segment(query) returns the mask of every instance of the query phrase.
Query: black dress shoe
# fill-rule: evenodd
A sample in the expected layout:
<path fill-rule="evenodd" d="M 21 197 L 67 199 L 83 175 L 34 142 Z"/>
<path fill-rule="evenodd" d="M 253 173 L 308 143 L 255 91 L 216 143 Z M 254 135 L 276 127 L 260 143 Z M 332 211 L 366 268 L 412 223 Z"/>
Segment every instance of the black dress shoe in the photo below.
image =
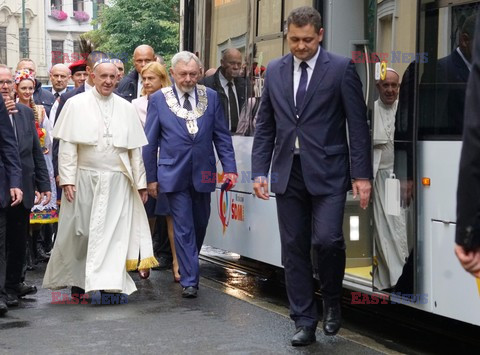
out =
<path fill-rule="evenodd" d="M 316 342 L 315 329 L 309 327 L 303 326 L 297 328 L 295 333 L 291 341 L 292 346 L 306 346 Z"/>
<path fill-rule="evenodd" d="M 324 306 L 323 326 L 324 334 L 328 336 L 332 336 L 336 334 L 339 330 L 341 326 L 341 309 L 340 304 L 333 304 L 335 305 Z"/>
<path fill-rule="evenodd" d="M 6 286 L 7 292 L 17 296 L 18 297 L 22 297 L 28 295 L 36 294 L 37 293 L 37 289 L 35 285 L 29 285 L 23 282 L 18 284 L 10 285 Z"/>
<path fill-rule="evenodd" d="M 8 308 L 6 303 L 1 299 L 0 300 L 0 316 L 2 316 L 8 312 Z"/>
<path fill-rule="evenodd" d="M 182 293 L 182 297 L 185 298 L 196 298 L 197 296 L 197 288 L 192 286 L 187 286 L 189 287 L 184 287 Z"/>
<path fill-rule="evenodd" d="M 19 306 L 19 301 L 17 296 L 10 294 L 6 294 L 4 298 L 4 300 L 7 306 L 10 307 L 15 307 Z"/>

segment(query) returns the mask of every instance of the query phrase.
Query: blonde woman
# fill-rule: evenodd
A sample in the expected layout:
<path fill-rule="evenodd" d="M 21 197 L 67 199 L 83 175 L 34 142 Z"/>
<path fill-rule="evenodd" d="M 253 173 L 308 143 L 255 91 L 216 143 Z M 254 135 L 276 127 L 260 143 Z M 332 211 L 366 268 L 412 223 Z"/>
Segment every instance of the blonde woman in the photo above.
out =
<path fill-rule="evenodd" d="M 164 66 L 157 62 L 150 62 L 142 69 L 141 74 L 143 82 L 142 96 L 131 101 L 135 107 L 140 118 L 142 125 L 145 126 L 148 103 L 149 96 L 162 88 L 170 86 L 171 82 L 168 74 Z M 178 267 L 178 262 L 175 249 L 173 227 L 173 220 L 171 216 L 167 199 L 165 195 L 160 193 L 156 200 L 150 197 L 145 206 L 149 219 L 152 235 L 155 228 L 155 216 L 166 216 L 168 235 L 173 258 L 172 269 L 174 281 L 179 283 L 180 277 Z M 148 278 L 148 273 L 141 270 L 139 272 L 142 278 Z"/>

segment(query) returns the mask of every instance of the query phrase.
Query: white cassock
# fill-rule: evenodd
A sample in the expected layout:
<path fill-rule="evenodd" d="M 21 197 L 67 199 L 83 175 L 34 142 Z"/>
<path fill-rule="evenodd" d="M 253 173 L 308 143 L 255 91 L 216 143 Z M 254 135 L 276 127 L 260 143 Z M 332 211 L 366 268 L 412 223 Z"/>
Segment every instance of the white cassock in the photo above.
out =
<path fill-rule="evenodd" d="M 385 180 L 393 173 L 394 161 L 394 145 L 395 117 L 398 101 L 389 106 L 385 105 L 379 98 L 375 103 L 374 108 L 374 127 L 373 132 L 374 154 L 374 181 L 373 206 L 375 226 L 374 231 L 374 238 L 376 246 L 375 251 L 377 266 L 374 273 L 374 286 L 381 290 L 395 286 L 402 273 L 403 267 L 408 257 L 408 248 L 406 228 L 405 212 L 403 208 L 399 216 L 390 215 L 386 213 L 385 184 Z"/>
<path fill-rule="evenodd" d="M 75 184 L 76 190 L 74 201 L 69 203 L 63 193 L 56 241 L 44 276 L 43 287 L 53 289 L 75 286 L 85 289 L 85 292 L 100 290 L 130 294 L 136 290 L 136 286 L 127 272 L 138 268 L 145 269 L 158 265 L 153 253 L 151 237 L 148 221 L 138 190 L 146 188 L 146 177 L 141 152 L 141 148 L 147 141 L 139 119 L 133 106 L 125 100 L 113 94 L 107 97 L 100 95 L 96 89 L 74 96 L 67 101 L 54 128 L 53 135 L 60 140 L 58 161 L 59 165 L 60 185 Z"/>

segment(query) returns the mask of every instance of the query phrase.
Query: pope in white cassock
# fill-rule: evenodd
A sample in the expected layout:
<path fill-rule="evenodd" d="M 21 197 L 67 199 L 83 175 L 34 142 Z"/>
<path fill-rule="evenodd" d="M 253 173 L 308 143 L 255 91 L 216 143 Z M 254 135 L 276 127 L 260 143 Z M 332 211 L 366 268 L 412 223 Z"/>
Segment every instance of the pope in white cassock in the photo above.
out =
<path fill-rule="evenodd" d="M 90 91 L 74 96 L 67 101 L 52 133 L 60 142 L 58 161 L 59 165 L 60 184 L 63 189 L 61 210 L 56 241 L 45 273 L 43 288 L 58 289 L 69 286 L 80 288 L 85 292 L 100 290 L 130 294 L 137 289 L 127 270 L 148 269 L 158 264 L 153 254 L 151 238 L 148 221 L 143 204 L 147 199 L 145 170 L 140 148 L 148 143 L 135 109 L 129 102 L 113 94 L 117 75 L 117 67 L 112 63 L 103 61 L 95 64 L 92 76 L 95 87 Z"/>
<path fill-rule="evenodd" d="M 375 253 L 377 266 L 374 270 L 374 284 L 377 289 L 384 290 L 395 286 L 401 274 L 409 254 L 406 230 L 405 210 L 402 208 L 399 215 L 391 215 L 387 213 L 386 189 L 385 185 L 386 181 L 393 172 L 395 152 L 394 140 L 395 132 L 395 117 L 398 103 L 399 85 L 399 74 L 391 68 L 387 68 L 386 77 L 377 83 L 377 88 L 379 92 L 379 98 L 374 104 L 374 124 L 373 130 L 374 158 L 373 167 L 375 180 L 373 186 L 374 191 L 373 198 Z"/>

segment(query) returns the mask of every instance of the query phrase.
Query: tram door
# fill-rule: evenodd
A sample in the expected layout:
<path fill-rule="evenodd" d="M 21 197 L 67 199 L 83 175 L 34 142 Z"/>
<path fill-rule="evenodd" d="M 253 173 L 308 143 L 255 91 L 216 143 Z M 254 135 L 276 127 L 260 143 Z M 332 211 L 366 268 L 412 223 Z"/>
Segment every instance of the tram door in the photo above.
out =
<path fill-rule="evenodd" d="M 321 12 L 324 24 L 324 39 L 321 46 L 331 52 L 354 59 L 357 72 L 361 78 L 365 101 L 370 111 L 372 110 L 373 100 L 374 80 L 373 71 L 374 65 L 370 63 L 370 59 L 374 43 L 374 31 L 375 25 L 373 21 L 376 1 L 362 1 L 339 0 L 335 1 L 321 1 L 319 11 Z M 343 230 L 347 249 L 346 272 L 346 280 L 369 287 L 371 286 L 372 274 L 373 240 L 372 229 L 372 207 L 365 210 L 360 209 L 358 200 L 353 200 L 353 194 L 348 192 L 344 217 Z"/>
<path fill-rule="evenodd" d="M 353 200 L 352 194 L 348 193 L 344 219 L 344 232 L 347 250 L 346 280 L 386 292 L 414 293 L 414 278 L 416 209 L 414 193 L 415 181 L 415 131 L 415 75 L 411 69 L 418 60 L 416 53 L 417 23 L 417 0 L 352 1 L 342 0 L 323 3 L 326 38 L 324 46 L 329 50 L 352 58 L 362 81 L 364 94 L 368 109 L 373 149 L 372 157 L 374 177 L 372 189 L 372 202 L 367 210 L 361 210 L 357 201 Z M 378 81 L 380 62 L 384 62 L 387 68 L 385 80 Z"/>
<path fill-rule="evenodd" d="M 425 58 L 417 52 L 417 30 L 418 0 L 384 0 L 368 2 L 368 21 L 372 22 L 375 34 L 371 58 L 385 63 L 387 68 L 384 79 L 376 80 L 372 87 L 373 102 L 371 113 L 371 133 L 373 149 L 373 172 L 374 176 L 371 209 L 373 244 L 372 282 L 374 290 L 407 294 L 413 294 L 415 289 L 414 271 L 416 264 L 416 205 L 418 201 L 416 197 L 416 173 L 415 164 L 416 150 L 414 129 L 416 120 L 416 100 L 417 96 L 415 67 Z"/>

